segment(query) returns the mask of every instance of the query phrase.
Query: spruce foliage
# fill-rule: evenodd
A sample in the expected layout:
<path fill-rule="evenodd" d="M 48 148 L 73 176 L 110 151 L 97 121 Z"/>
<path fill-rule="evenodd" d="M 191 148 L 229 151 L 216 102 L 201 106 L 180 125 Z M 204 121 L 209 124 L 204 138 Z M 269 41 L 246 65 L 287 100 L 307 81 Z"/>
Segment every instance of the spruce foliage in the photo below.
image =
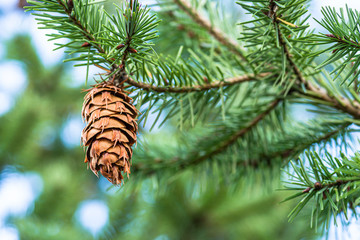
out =
<path fill-rule="evenodd" d="M 239 12 L 249 14 L 250 20 L 236 23 L 214 1 L 162 0 L 157 5 L 160 10 L 152 11 L 137 0 L 126 1 L 107 9 L 100 0 L 29 0 L 30 6 L 26 8 L 37 18 L 41 28 L 57 30 L 57 33 L 49 34 L 49 40 L 55 41 L 56 49 L 63 49 L 71 56 L 64 61 L 75 61 L 77 66 L 97 66 L 101 74 L 96 81 L 107 81 L 123 70 L 129 75 L 125 85 L 140 112 L 139 124 L 150 124 L 150 129 L 163 126 L 177 126 L 169 131 L 172 136 L 160 136 L 161 141 L 142 130 L 140 134 L 145 136 L 134 151 L 132 171 L 133 176 L 126 188 L 136 189 L 139 182 L 151 179 L 155 181 L 157 191 L 174 196 L 174 202 L 179 200 L 180 207 L 194 217 L 191 226 L 185 224 L 176 230 L 176 223 L 169 223 L 166 234 L 176 239 L 188 238 L 187 231 L 194 232 L 194 238 L 234 238 L 239 230 L 227 230 L 232 223 L 231 219 L 247 216 L 246 206 L 268 205 L 283 200 L 290 200 L 289 220 L 293 220 L 301 212 L 308 213 L 312 227 L 327 226 L 340 215 L 347 217 L 352 213 L 356 216 L 356 206 L 360 204 L 359 183 L 360 156 L 347 150 L 360 118 L 360 102 L 358 81 L 360 61 L 359 12 L 350 8 L 342 9 L 323 8 L 322 19 L 316 20 L 326 29 L 321 33 L 316 33 L 308 23 L 310 16 L 307 11 L 309 0 L 263 0 L 251 1 L 243 0 L 236 2 Z M 260 187 L 264 192 L 279 188 L 291 190 L 291 196 L 273 194 L 267 199 L 244 204 L 236 209 L 219 210 L 216 204 L 224 206 L 234 196 Z M 304 105 L 314 113 L 313 119 L 305 121 L 291 110 L 299 104 Z M 185 198 L 198 192 L 214 200 L 213 204 L 204 198 L 199 206 L 192 208 L 191 197 Z M 169 217 L 161 204 L 165 195 L 160 195 L 156 214 L 160 219 Z M 125 225 L 120 222 L 120 230 L 110 225 L 107 237 L 119 236 Z M 142 230 L 154 238 L 161 232 L 147 226 Z M 172 217 L 180 220 L 185 213 L 173 208 Z M 197 180 L 192 187 L 182 182 L 186 177 Z M 214 225 L 220 228 L 215 235 L 206 231 Z M 171 181 L 177 182 L 172 188 L 160 187 Z M 339 154 L 329 154 L 328 149 L 331 144 Z M 134 203 L 127 199 L 123 199 L 130 209 Z M 114 213 L 114 222 L 122 219 Z M 66 43 L 56 41 L 62 38 L 68 39 Z M 216 198 L 220 194 L 226 195 L 224 199 Z M 280 186 L 279 179 L 286 183 Z M 256 197 L 260 193 L 251 192 Z M 93 76 L 84 76 L 85 80 Z M 155 218 L 149 214 L 148 219 Z"/>

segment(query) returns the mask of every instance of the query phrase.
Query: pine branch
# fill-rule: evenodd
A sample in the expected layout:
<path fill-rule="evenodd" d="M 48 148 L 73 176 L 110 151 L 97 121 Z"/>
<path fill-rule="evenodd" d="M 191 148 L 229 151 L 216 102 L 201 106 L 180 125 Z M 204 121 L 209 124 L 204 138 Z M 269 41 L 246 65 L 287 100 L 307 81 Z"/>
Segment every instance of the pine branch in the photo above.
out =
<path fill-rule="evenodd" d="M 221 30 L 213 26 L 212 25 L 207 19 L 202 16 L 185 0 L 173 0 L 180 8 L 190 16 L 193 20 L 209 32 L 210 36 L 211 35 L 222 44 L 239 57 L 244 60 L 247 61 L 247 60 L 244 54 L 241 50 L 240 47 L 237 42 L 233 40 L 228 38 Z"/>
<path fill-rule="evenodd" d="M 189 166 L 192 165 L 196 165 L 211 157 L 212 157 L 222 152 L 228 148 L 231 145 L 236 142 L 237 139 L 241 137 L 249 131 L 255 126 L 273 110 L 281 101 L 281 99 L 275 99 L 274 101 L 270 103 L 266 110 L 255 117 L 245 128 L 241 129 L 224 142 L 223 142 L 216 148 L 212 151 L 198 158 L 197 158 L 190 162 L 186 162 L 180 165 L 180 168 L 184 168 Z"/>
<path fill-rule="evenodd" d="M 341 132 L 342 131 L 346 129 L 351 123 L 347 123 L 340 126 L 334 130 L 322 135 L 311 141 L 295 146 L 293 146 L 284 150 L 277 152 L 273 153 L 269 156 L 264 155 L 260 158 L 266 158 L 270 159 L 274 158 L 279 157 L 283 159 L 289 159 L 289 158 L 297 155 L 303 152 L 304 150 L 309 149 L 310 146 L 314 145 L 319 144 L 333 138 L 338 136 Z"/>
<path fill-rule="evenodd" d="M 292 58 L 292 56 L 283 38 L 282 34 L 280 30 L 280 26 L 277 20 L 274 20 L 274 26 L 277 31 L 279 42 L 285 53 L 286 58 L 291 68 L 296 76 L 299 83 L 303 84 L 307 90 L 311 91 L 312 93 L 305 92 L 300 88 L 293 88 L 297 91 L 308 96 L 311 96 L 318 99 L 325 101 L 329 103 L 336 108 L 342 111 L 351 115 L 356 119 L 360 119 L 360 104 L 356 101 L 350 102 L 350 100 L 341 96 L 333 96 L 329 94 L 327 90 L 318 86 L 314 86 L 310 81 L 306 80 L 297 65 Z M 274 18 L 276 19 L 276 13 L 274 13 Z"/>
<path fill-rule="evenodd" d="M 95 6 L 101 1 L 89 1 L 85 3 L 81 1 L 74 2 L 71 0 L 67 1 L 55 0 L 45 0 L 37 1 L 27 0 L 31 5 L 26 7 L 28 11 L 32 11 L 32 15 L 37 16 L 36 20 L 42 25 L 40 29 L 49 29 L 56 30 L 56 33 L 47 34 L 47 36 L 52 37 L 48 40 L 58 40 L 62 38 L 65 38 L 71 41 L 64 43 L 54 43 L 59 46 L 55 49 L 66 47 L 68 53 L 72 54 L 76 53 L 80 53 L 80 55 L 72 58 L 66 59 L 66 61 L 82 61 L 87 63 L 81 65 L 87 65 L 90 63 L 104 63 L 109 64 L 110 62 L 105 54 L 109 36 L 106 32 L 100 32 L 99 28 L 110 24 L 108 20 L 103 14 L 98 14 L 98 6 Z M 87 17 L 91 15 L 91 19 Z"/>
<path fill-rule="evenodd" d="M 211 89 L 234 85 L 239 83 L 251 81 L 255 81 L 259 78 L 266 77 L 272 74 L 270 73 L 261 73 L 257 75 L 250 74 L 250 75 L 239 76 L 237 77 L 228 78 L 223 81 L 215 81 L 211 83 L 200 85 L 189 86 L 179 87 L 170 87 L 172 86 L 166 87 L 153 85 L 140 82 L 138 82 L 130 77 L 127 81 L 130 85 L 149 91 L 162 92 L 183 93 L 194 92 L 210 90 Z"/>
<path fill-rule="evenodd" d="M 303 160 L 300 159 L 298 166 L 291 162 L 294 172 L 287 172 L 291 179 L 286 182 L 286 189 L 298 192 L 284 200 L 285 201 L 302 196 L 303 197 L 289 215 L 291 221 L 309 203 L 310 199 L 314 199 L 312 215 L 311 226 L 316 226 L 321 217 L 326 217 L 329 224 L 331 216 L 335 221 L 338 214 L 343 213 L 348 219 L 348 207 L 353 208 L 358 205 L 360 201 L 358 185 L 360 181 L 359 175 L 360 167 L 360 155 L 357 154 L 349 160 L 344 154 L 341 154 L 341 159 L 333 158 L 330 154 L 326 154 L 326 157 L 322 158 L 316 152 L 312 153 L 307 153 L 306 156 L 309 164 L 308 168 L 303 164 Z"/>
<path fill-rule="evenodd" d="M 278 35 L 280 45 L 281 45 L 285 53 L 287 61 L 292 69 L 298 80 L 298 87 L 293 89 L 299 92 L 306 95 L 311 96 L 316 98 L 330 103 L 336 108 L 346 113 L 348 113 L 357 119 L 360 119 L 360 104 L 356 101 L 352 102 L 345 98 L 341 96 L 332 96 L 323 88 L 318 87 L 313 85 L 310 81 L 306 80 L 298 67 L 292 58 L 292 56 L 286 44 L 280 31 L 279 19 L 276 14 L 275 10 L 272 15 L 274 19 L 274 25 Z M 175 3 L 181 8 L 196 22 L 203 27 L 221 43 L 230 50 L 235 53 L 240 57 L 246 60 L 243 56 L 242 52 L 236 52 L 239 48 L 236 42 L 228 40 L 225 35 L 222 31 L 218 29 L 214 29 L 208 21 L 193 9 L 189 3 L 185 0 L 174 0 Z M 312 94 L 304 93 L 301 88 L 299 84 L 303 84 L 307 90 L 313 92 L 316 96 Z M 276 5 L 272 5 L 271 8 L 272 8 Z"/>
<path fill-rule="evenodd" d="M 339 136 L 345 138 L 345 133 L 349 133 L 350 131 L 343 132 L 351 123 L 343 124 L 333 122 L 333 120 L 322 122 L 316 121 L 298 126 L 292 124 L 278 132 L 275 132 L 267 137 L 271 141 L 269 145 L 260 138 L 256 137 L 251 139 L 247 138 L 254 136 L 247 130 L 248 135 L 243 134 L 242 137 L 246 142 L 239 142 L 234 146 L 241 155 L 229 149 L 229 146 L 221 151 L 222 155 L 217 157 L 222 160 L 216 162 L 222 166 L 227 167 L 233 167 L 235 163 L 229 161 L 227 156 L 236 155 L 236 165 L 242 169 L 249 167 L 252 169 L 256 169 L 267 166 L 272 166 L 284 164 L 290 160 L 298 157 L 304 150 L 321 143 L 324 147 L 330 139 L 334 139 L 336 145 L 338 145 L 336 140 Z M 148 159 L 144 162 L 138 162 L 133 167 L 136 171 L 142 174 L 149 175 L 157 172 L 163 169 L 178 169 L 179 165 L 183 169 L 187 169 L 186 162 L 197 161 L 201 156 L 195 157 L 200 153 L 209 151 L 212 147 L 218 148 L 220 143 L 224 143 L 229 141 L 230 138 L 240 131 L 226 131 L 233 133 L 225 133 L 221 128 L 217 128 L 207 133 L 205 137 L 191 137 L 188 135 L 184 136 L 188 142 L 192 143 L 190 146 L 182 149 L 174 146 L 173 150 L 168 149 L 165 153 L 160 148 L 157 152 L 152 146 L 147 146 L 146 149 L 142 149 L 140 155 L 136 158 L 143 159 Z M 248 123 L 239 129 L 242 132 L 244 128 L 248 128 Z M 257 132 L 254 125 L 251 129 L 252 133 Z M 222 132 L 223 137 L 215 134 L 218 132 Z M 210 140 L 216 135 L 217 141 Z M 261 129 L 266 126 L 255 125 Z M 269 125 L 265 123 L 267 127 L 274 128 Z M 251 144 L 244 144 L 249 141 Z M 246 154 L 250 151 L 251 155 Z M 182 142 L 182 138 L 178 141 Z M 225 153 L 228 149 L 230 151 Z"/>
<path fill-rule="evenodd" d="M 334 41 L 336 43 L 339 45 L 344 45 L 342 46 L 349 44 L 349 42 L 351 43 L 350 46 L 356 48 L 356 49 L 360 49 L 360 44 L 352 40 L 346 39 L 347 38 L 346 36 L 342 38 L 338 36 L 336 36 L 333 34 L 325 34 L 325 36 L 332 39 L 333 41 L 330 41 L 332 42 Z M 335 52 L 337 51 L 335 48 L 333 52 Z"/>
<path fill-rule="evenodd" d="M 92 1 L 88 0 L 73 1 L 51 0 L 44 0 L 36 1 L 28 0 L 33 5 L 28 7 L 29 10 L 33 10 L 32 14 L 40 17 L 36 19 L 44 26 L 40 28 L 57 30 L 59 32 L 47 35 L 53 38 L 49 40 L 57 40 L 65 37 L 71 41 L 67 43 L 54 43 L 59 46 L 55 49 L 66 47 L 69 54 L 82 53 L 81 55 L 65 60 L 68 61 L 82 61 L 86 63 L 77 64 L 76 66 L 80 66 L 92 64 L 104 64 L 111 68 L 112 73 L 124 70 L 126 62 L 132 63 L 135 61 L 146 61 L 149 56 L 152 56 L 151 40 L 157 37 L 155 29 L 159 22 L 154 15 L 150 15 L 150 10 L 146 7 L 142 8 L 137 0 L 133 0 L 129 3 L 125 3 L 120 7 L 116 5 L 116 16 L 108 14 L 101 6 L 95 6 L 102 1 L 96 0 Z"/>
<path fill-rule="evenodd" d="M 327 65 L 335 62 L 341 60 L 340 64 L 332 70 L 330 74 L 335 74 L 334 79 L 338 78 L 342 72 L 346 69 L 346 73 L 342 80 L 341 84 L 345 83 L 349 84 L 353 83 L 360 73 L 357 71 L 360 65 L 360 60 L 358 52 L 360 51 L 360 38 L 357 33 L 359 32 L 360 13 L 346 6 L 347 20 L 342 7 L 339 14 L 336 12 L 335 8 L 325 7 L 321 10 L 323 17 L 320 21 L 316 20 L 320 25 L 326 29 L 329 33 L 325 34 L 318 34 L 313 36 L 313 41 L 319 44 L 333 44 L 325 49 L 313 53 L 313 56 L 317 56 L 322 53 L 327 52 L 331 52 L 331 55 L 321 64 L 317 68 L 319 69 Z M 351 64 L 351 70 L 346 68 Z"/>
<path fill-rule="evenodd" d="M 308 79 L 306 79 L 305 74 L 309 77 L 317 73 L 311 63 L 314 58 L 310 56 L 311 49 L 303 49 L 299 43 L 305 40 L 301 40 L 310 37 L 305 33 L 307 16 L 302 20 L 299 18 L 307 12 L 303 5 L 303 1 L 290 1 L 283 5 L 279 5 L 277 1 L 259 1 L 255 3 L 247 0 L 241 0 L 250 4 L 238 3 L 245 9 L 257 17 L 256 21 L 253 20 L 243 24 L 253 24 L 245 28 L 251 32 L 246 32 L 243 39 L 248 41 L 250 46 L 260 45 L 261 47 L 248 56 L 255 62 L 255 68 L 259 68 L 263 64 L 267 69 L 272 70 L 280 69 L 282 73 L 279 73 L 281 85 L 290 86 L 289 92 L 295 92 L 312 99 L 314 101 L 324 105 L 328 105 L 352 116 L 358 120 L 360 116 L 360 106 L 358 97 L 351 93 L 355 100 L 343 97 L 349 95 L 346 93 L 340 94 L 336 91 L 330 90 L 326 83 L 318 79 L 319 85 L 315 85 Z M 283 51 L 273 52 L 280 47 Z M 270 36 L 273 31 L 275 31 L 275 37 Z M 294 51 L 294 55 L 289 51 L 290 47 Z M 287 37 L 283 36 L 283 31 L 287 33 Z M 296 80 L 290 77 L 295 74 Z M 273 25 L 272 30 L 267 26 Z M 295 61 L 295 57 L 298 57 L 299 61 Z M 305 72 L 308 68 L 312 72 Z M 297 22 L 297 26 L 291 22 Z M 296 37 L 293 40 L 291 36 Z M 279 18 L 280 14 L 282 18 Z"/>
<path fill-rule="evenodd" d="M 97 39 L 94 36 L 94 35 L 89 32 L 87 28 L 83 25 L 79 19 L 77 19 L 75 14 L 71 14 L 73 10 L 73 0 L 68 1 L 68 5 L 64 5 L 66 4 L 64 2 L 60 0 L 56 0 L 59 5 L 62 6 L 65 13 L 68 16 L 72 23 L 80 29 L 85 38 L 94 43 L 92 45 L 93 46 L 97 49 L 99 53 L 105 54 L 106 53 L 105 51 L 100 44 L 95 44 L 96 41 L 97 43 Z M 108 60 L 109 63 L 113 63 L 111 62 Z"/>
<path fill-rule="evenodd" d="M 192 152 L 187 156 L 180 160 L 178 156 L 170 160 L 166 160 L 158 159 L 155 162 L 160 165 L 155 171 L 153 168 L 149 169 L 148 167 L 141 163 L 136 164 L 131 167 L 137 172 L 141 170 L 143 174 L 148 175 L 159 169 L 165 168 L 167 169 L 172 168 L 185 169 L 191 166 L 194 166 L 199 164 L 206 160 L 219 154 L 226 150 L 227 148 L 233 144 L 240 138 L 250 131 L 254 127 L 271 112 L 277 107 L 280 102 L 281 104 L 281 99 L 276 99 L 267 106 L 266 110 L 259 114 L 254 118 L 243 128 L 230 135 L 226 140 L 217 145 L 214 149 L 203 155 L 199 156 L 199 148 L 196 153 Z"/>
<path fill-rule="evenodd" d="M 274 139 L 281 134 L 286 135 L 280 137 L 280 140 L 271 140 L 271 146 L 272 147 L 260 148 L 258 143 L 263 141 L 260 139 L 252 139 L 253 146 L 249 145 L 245 147 L 248 151 L 252 153 L 252 157 L 243 157 L 245 158 L 238 157 L 237 166 L 242 167 L 250 166 L 254 169 L 260 168 L 264 166 L 264 162 L 268 166 L 277 164 L 286 165 L 289 160 L 298 158 L 300 154 L 304 152 L 306 149 L 310 149 L 314 146 L 322 145 L 325 147 L 329 140 L 334 139 L 336 145 L 336 140 L 345 130 L 351 123 L 342 124 L 340 125 L 336 124 L 333 131 L 329 131 L 330 125 L 325 123 L 319 123 L 320 126 L 324 126 L 322 130 L 315 126 L 312 130 L 313 125 L 317 125 L 311 123 L 298 126 L 291 125 L 290 129 L 285 128 L 280 131 L 283 133 L 273 133 L 274 136 L 269 136 L 270 139 Z M 245 152 L 246 150 L 238 147 L 238 152 Z M 296 134 L 288 130 L 293 129 L 293 128 L 297 129 Z M 221 161 L 220 163 L 227 163 L 229 162 Z M 345 131 L 348 133 L 351 131 Z M 245 156 L 248 154 L 242 154 Z"/>

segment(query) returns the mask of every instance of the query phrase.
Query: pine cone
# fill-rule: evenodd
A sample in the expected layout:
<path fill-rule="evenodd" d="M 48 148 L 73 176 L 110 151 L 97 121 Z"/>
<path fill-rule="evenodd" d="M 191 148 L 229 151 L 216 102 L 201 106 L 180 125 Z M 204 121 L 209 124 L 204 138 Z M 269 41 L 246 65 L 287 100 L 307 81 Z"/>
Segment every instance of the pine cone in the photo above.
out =
<path fill-rule="evenodd" d="M 91 89 L 87 90 L 88 92 L 84 98 L 84 102 L 82 111 L 82 115 L 87 125 L 83 130 L 81 138 L 83 145 L 87 148 L 85 160 L 92 171 L 98 176 L 98 171 L 111 182 L 117 185 L 121 184 L 123 177 L 121 173 L 123 171 L 129 178 L 132 152 L 131 146 L 136 142 L 137 125 L 136 118 L 138 114 L 137 110 L 132 103 L 132 99 L 120 88 L 107 83 L 97 85 Z"/>

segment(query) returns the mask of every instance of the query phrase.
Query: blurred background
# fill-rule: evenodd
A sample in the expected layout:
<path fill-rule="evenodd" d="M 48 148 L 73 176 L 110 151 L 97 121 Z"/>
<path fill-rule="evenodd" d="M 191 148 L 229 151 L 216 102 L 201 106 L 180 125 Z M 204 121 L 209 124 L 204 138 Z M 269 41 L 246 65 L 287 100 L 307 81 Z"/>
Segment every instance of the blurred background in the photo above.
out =
<path fill-rule="evenodd" d="M 38 30 L 33 16 L 23 10 L 24 0 L 0 0 L 0 183 L 0 240 L 37 239 L 149 239 L 161 240 L 174 239 L 326 239 L 359 239 L 359 221 L 353 219 L 347 227 L 340 222 L 338 228 L 332 227 L 326 232 L 310 230 L 306 210 L 292 223 L 287 223 L 287 215 L 291 209 L 291 203 L 279 203 L 288 193 L 275 190 L 281 186 L 278 178 L 267 181 L 265 185 L 262 178 L 268 173 L 256 174 L 250 181 L 239 184 L 235 188 L 217 183 L 216 179 L 204 174 L 194 175 L 190 170 L 173 176 L 156 176 L 138 177 L 134 173 L 123 187 L 114 187 L 103 177 L 98 178 L 83 164 L 84 152 L 80 145 L 80 135 L 84 125 L 80 117 L 83 95 L 80 90 L 85 88 L 86 67 L 73 68 L 72 63 L 62 63 L 67 56 L 61 51 L 52 51 L 54 44 L 46 40 L 50 30 Z M 178 134 L 171 121 L 161 128 L 154 128 L 150 133 L 147 124 L 142 128 L 139 135 L 141 141 L 156 141 L 159 146 L 171 145 L 171 134 Z M 332 1 L 312 0 L 310 10 L 314 18 L 319 18 L 321 6 L 328 5 L 343 7 L 347 4 L 352 8 L 360 9 L 360 2 L 348 0 Z M 296 112 L 306 118 L 306 111 L 299 108 Z M 90 76 L 98 73 L 99 69 L 90 68 Z M 319 30 L 319 26 L 314 20 L 310 20 L 311 25 Z M 168 51 L 157 47 L 157 51 Z M 142 1 L 147 4 L 154 3 L 150 1 Z"/>

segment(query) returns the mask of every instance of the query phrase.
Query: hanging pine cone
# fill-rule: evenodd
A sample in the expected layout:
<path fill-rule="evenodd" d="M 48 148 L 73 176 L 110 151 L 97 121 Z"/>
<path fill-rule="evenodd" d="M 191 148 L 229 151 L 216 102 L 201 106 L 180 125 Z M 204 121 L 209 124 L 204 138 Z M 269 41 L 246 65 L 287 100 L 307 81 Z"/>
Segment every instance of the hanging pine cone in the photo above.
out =
<path fill-rule="evenodd" d="M 130 173 L 132 150 L 131 146 L 136 142 L 137 124 L 136 119 L 138 112 L 134 105 L 132 105 L 132 99 L 120 88 L 115 86 L 110 83 L 103 83 L 96 86 L 89 90 L 85 97 L 82 111 L 82 115 L 87 125 L 83 130 L 81 138 L 83 145 L 87 147 L 85 161 L 93 172 L 98 176 L 98 171 L 111 182 L 117 185 L 121 184 L 123 177 L 121 172 L 127 173 L 128 178 Z"/>

